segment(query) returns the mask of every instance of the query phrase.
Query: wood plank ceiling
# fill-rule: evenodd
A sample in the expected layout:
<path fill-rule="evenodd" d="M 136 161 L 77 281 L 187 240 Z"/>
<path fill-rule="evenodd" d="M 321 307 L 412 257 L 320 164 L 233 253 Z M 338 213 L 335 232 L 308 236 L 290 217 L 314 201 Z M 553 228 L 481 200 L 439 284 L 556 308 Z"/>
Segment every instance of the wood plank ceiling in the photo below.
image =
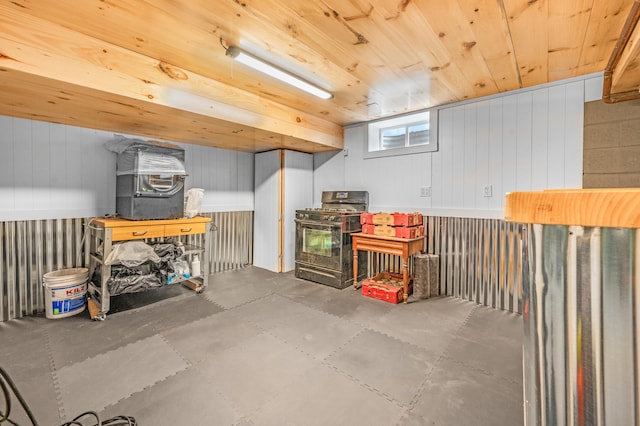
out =
<path fill-rule="evenodd" d="M 0 114 L 250 152 L 281 148 L 315 152 L 342 148 L 342 128 L 346 125 L 587 74 L 604 71 L 634 0 L 174 0 L 0 0 Z M 246 68 L 225 55 L 225 46 L 236 45 L 334 93 L 332 100 L 319 100 Z"/>

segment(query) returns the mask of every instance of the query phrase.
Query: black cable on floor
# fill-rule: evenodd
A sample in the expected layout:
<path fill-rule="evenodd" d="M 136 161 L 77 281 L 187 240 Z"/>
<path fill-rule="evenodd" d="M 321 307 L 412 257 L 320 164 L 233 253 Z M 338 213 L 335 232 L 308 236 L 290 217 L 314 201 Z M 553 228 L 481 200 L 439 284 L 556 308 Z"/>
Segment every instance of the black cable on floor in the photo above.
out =
<path fill-rule="evenodd" d="M 91 416 L 95 418 L 96 423 L 91 426 L 137 426 L 137 422 L 133 417 L 125 416 L 118 416 L 102 421 L 100 420 L 99 416 L 96 412 L 92 411 L 88 411 L 81 414 L 75 418 L 71 421 L 65 423 L 60 426 L 85 426 L 85 424 L 79 421 L 81 418 Z"/>
<path fill-rule="evenodd" d="M 6 414 L 0 410 L 0 424 L 7 422 L 14 426 L 20 426 L 10 419 L 11 409 L 11 390 L 20 403 L 25 412 L 29 418 L 33 426 L 39 426 L 30 408 L 20 393 L 12 380 L 6 371 L 0 366 L 0 386 L 4 397 Z M 138 426 L 134 417 L 121 415 L 102 421 L 97 413 L 93 411 L 88 411 L 81 414 L 70 421 L 60 426 L 88 426 L 79 420 L 85 417 L 92 417 L 96 420 L 89 426 Z"/>
<path fill-rule="evenodd" d="M 15 426 L 19 426 L 9 418 L 11 409 L 11 395 L 6 385 L 8 385 L 20 403 L 32 423 L 33 426 L 39 426 L 32 412 L 23 398 L 12 380 L 6 371 L 0 366 L 0 383 L 4 395 L 5 405 L 7 411 L 4 415 L 0 412 L 1 417 L 0 420 L 0 425 L 6 421 Z"/>

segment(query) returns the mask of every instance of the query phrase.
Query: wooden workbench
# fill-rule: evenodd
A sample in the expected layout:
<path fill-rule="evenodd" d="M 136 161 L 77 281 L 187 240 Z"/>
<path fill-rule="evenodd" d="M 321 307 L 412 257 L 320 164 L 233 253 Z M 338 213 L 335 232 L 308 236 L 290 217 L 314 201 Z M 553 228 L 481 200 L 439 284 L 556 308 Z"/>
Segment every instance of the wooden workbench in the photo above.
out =
<path fill-rule="evenodd" d="M 424 250 L 425 240 L 425 236 L 411 239 L 393 237 L 389 237 L 359 233 L 351 234 L 352 240 L 354 280 L 354 289 L 357 289 L 358 263 L 358 252 L 359 250 L 399 256 L 402 258 L 403 290 L 403 301 L 407 304 L 408 296 L 408 285 L 409 281 L 408 266 L 409 257 Z"/>
<path fill-rule="evenodd" d="M 130 220 L 118 218 L 99 218 L 90 220 L 86 226 L 89 239 L 86 252 L 86 262 L 89 266 L 90 278 L 96 268 L 99 272 L 100 282 L 90 284 L 89 289 L 91 301 L 98 311 L 97 315 L 92 315 L 93 319 L 104 320 L 110 307 L 110 295 L 107 284 L 111 274 L 111 266 L 104 263 L 109 255 L 115 242 L 153 238 L 178 237 L 200 234 L 204 234 L 204 243 L 202 261 L 201 277 L 189 279 L 189 283 L 193 280 L 195 287 L 190 287 L 199 292 L 203 291 L 208 284 L 209 262 L 209 236 L 211 228 L 211 218 L 203 217 L 190 218 L 151 220 Z M 100 245 L 102 250 L 97 250 Z"/>

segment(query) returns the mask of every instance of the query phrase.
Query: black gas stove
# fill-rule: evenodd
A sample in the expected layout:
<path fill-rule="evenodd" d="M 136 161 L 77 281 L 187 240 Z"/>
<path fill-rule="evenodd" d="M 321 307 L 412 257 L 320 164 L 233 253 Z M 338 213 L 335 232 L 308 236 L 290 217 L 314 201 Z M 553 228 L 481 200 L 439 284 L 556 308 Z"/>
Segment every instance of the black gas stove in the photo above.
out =
<path fill-rule="evenodd" d="M 340 225 L 342 232 L 358 232 L 361 230 L 360 219 L 360 212 L 348 210 L 331 208 L 327 209 L 321 208 L 313 209 L 297 210 L 295 215 L 296 221 L 334 225 Z"/>
<path fill-rule="evenodd" d="M 310 208 L 296 211 L 296 234 L 295 273 L 296 277 L 305 279 L 338 288 L 344 288 L 353 284 L 353 253 L 351 249 L 351 233 L 361 232 L 360 213 L 367 211 L 368 203 L 368 191 L 324 191 L 322 195 L 322 208 Z M 366 266 L 359 265 L 358 271 L 365 271 Z"/>

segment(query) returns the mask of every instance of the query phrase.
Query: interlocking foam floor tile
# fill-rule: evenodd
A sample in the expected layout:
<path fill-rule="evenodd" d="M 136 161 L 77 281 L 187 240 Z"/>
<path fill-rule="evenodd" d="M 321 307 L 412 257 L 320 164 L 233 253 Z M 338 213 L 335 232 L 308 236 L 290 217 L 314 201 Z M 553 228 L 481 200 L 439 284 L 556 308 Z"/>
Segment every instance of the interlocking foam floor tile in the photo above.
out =
<path fill-rule="evenodd" d="M 101 411 L 107 406 L 131 395 L 186 368 L 187 364 L 161 337 L 156 335 L 99 355 L 60 369 L 56 373 L 59 382 L 60 396 L 66 416 L 70 419 L 87 410 Z"/>

